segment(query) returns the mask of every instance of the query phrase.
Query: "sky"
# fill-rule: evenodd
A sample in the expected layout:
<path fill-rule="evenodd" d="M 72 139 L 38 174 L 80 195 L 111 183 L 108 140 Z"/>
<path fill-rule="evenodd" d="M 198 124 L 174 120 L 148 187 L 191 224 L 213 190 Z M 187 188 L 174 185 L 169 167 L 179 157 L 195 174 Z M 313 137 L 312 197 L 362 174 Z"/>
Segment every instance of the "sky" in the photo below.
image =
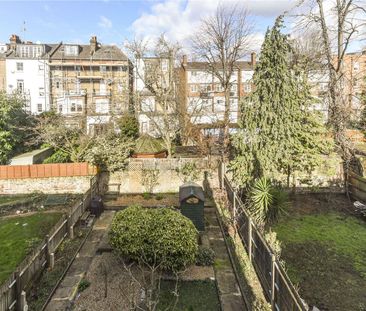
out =
<path fill-rule="evenodd" d="M 94 0 L 90 1 L 84 0 L 77 1 L 67 0 L 32 1 L 28 0 L 20 1 L 14 0 L 10 1 L 0 0 L 0 43 L 8 42 L 11 34 L 18 34 L 22 40 L 46 43 L 56 43 L 61 41 L 69 43 L 88 43 L 91 36 L 96 35 L 102 44 L 115 44 L 121 47 L 125 40 L 135 37 L 153 38 L 164 32 L 168 38 L 185 43 L 199 23 L 200 18 L 204 17 L 214 12 L 220 0 Z M 253 50 L 258 51 L 262 42 L 266 29 L 272 26 L 276 17 L 283 12 L 292 8 L 295 4 L 296 0 L 235 0 L 245 4 L 251 13 L 254 24 L 254 35 Z M 221 0 L 221 2 L 227 2 L 232 0 Z"/>

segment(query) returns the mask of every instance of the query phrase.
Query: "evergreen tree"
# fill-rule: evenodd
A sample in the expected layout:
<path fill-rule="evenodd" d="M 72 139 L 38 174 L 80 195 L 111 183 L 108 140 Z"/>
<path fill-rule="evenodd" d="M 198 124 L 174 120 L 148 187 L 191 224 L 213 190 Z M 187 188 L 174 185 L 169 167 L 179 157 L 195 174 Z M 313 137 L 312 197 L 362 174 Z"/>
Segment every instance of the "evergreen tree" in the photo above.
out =
<path fill-rule="evenodd" d="M 272 178 L 280 172 L 289 174 L 296 169 L 309 169 L 315 165 L 317 156 L 325 146 L 323 125 L 311 110 L 309 106 L 313 103 L 305 77 L 291 67 L 291 47 L 287 35 L 280 33 L 283 26 L 283 16 L 277 18 L 273 28 L 267 31 L 261 51 L 259 62 L 256 67 L 253 78 L 256 88 L 253 93 L 240 103 L 241 117 L 239 124 L 242 129 L 234 136 L 233 143 L 237 154 L 235 159 L 231 162 L 231 168 L 238 184 L 245 185 L 254 179 L 260 177 Z"/>

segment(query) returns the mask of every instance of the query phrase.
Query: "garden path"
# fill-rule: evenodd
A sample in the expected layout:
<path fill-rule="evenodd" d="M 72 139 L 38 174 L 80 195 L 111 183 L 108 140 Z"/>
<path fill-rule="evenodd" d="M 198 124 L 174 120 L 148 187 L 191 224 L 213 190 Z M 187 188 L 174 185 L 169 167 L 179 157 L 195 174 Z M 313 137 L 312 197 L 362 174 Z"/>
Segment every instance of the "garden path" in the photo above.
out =
<path fill-rule="evenodd" d="M 108 235 L 108 230 L 115 213 L 115 211 L 106 211 L 97 219 L 87 239 L 65 276 L 61 283 L 58 287 L 45 310 L 48 311 L 60 311 L 71 310 L 71 305 L 78 291 L 78 286 L 88 269 L 100 245 L 104 245 Z"/>

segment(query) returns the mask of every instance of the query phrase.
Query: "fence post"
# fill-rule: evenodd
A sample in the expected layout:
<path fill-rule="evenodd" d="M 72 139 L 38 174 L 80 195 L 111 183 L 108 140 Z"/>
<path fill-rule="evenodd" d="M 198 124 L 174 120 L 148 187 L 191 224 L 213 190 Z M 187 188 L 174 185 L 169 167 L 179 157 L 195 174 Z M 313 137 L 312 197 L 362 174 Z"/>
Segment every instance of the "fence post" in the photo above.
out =
<path fill-rule="evenodd" d="M 54 265 L 54 258 L 53 253 L 50 246 L 50 242 L 49 235 L 46 235 L 46 255 L 47 267 L 50 267 L 48 268 L 53 269 Z"/>
<path fill-rule="evenodd" d="M 72 239 L 74 238 L 74 234 L 73 225 L 71 223 L 71 216 L 68 216 L 67 222 L 68 234 L 69 238 Z"/>
<path fill-rule="evenodd" d="M 221 162 L 221 177 L 220 175 L 221 183 L 221 189 L 224 188 L 224 182 L 225 170 L 225 166 L 224 162 Z"/>
<path fill-rule="evenodd" d="M 250 262 L 252 262 L 252 221 L 250 217 L 249 216 L 248 223 L 249 221 L 248 232 L 248 253 Z"/>
<path fill-rule="evenodd" d="M 276 258 L 274 254 L 271 254 L 271 302 L 272 310 L 275 310 L 275 284 L 276 262 Z"/>
<path fill-rule="evenodd" d="M 233 191 L 233 222 L 235 229 L 236 227 L 236 193 L 234 189 Z"/>
<path fill-rule="evenodd" d="M 24 311 L 21 308 L 21 295 L 22 291 L 21 282 L 20 272 L 18 271 L 15 272 L 16 286 L 16 310 L 19 311 Z"/>

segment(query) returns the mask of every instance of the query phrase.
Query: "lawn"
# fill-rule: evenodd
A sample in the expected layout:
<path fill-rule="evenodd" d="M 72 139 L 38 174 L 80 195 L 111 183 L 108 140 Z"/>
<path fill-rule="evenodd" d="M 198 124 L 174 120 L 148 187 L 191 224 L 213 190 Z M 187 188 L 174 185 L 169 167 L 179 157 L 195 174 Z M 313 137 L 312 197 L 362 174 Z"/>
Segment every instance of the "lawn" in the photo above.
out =
<path fill-rule="evenodd" d="M 313 200 L 308 195 L 303 197 L 301 204 L 295 201 L 289 215 L 281 220 L 274 228 L 282 245 L 282 257 L 285 261 L 288 273 L 293 282 L 300 285 L 300 294 L 310 305 L 315 305 L 322 310 L 353 310 L 357 311 L 366 310 L 366 222 L 352 215 L 350 211 L 351 204 L 345 199 L 335 195 L 318 196 Z"/>
<path fill-rule="evenodd" d="M 0 219 L 0 285 L 13 272 L 18 265 L 26 256 L 45 236 L 54 225 L 55 225 L 62 215 L 62 213 L 38 213 L 28 216 L 18 216 Z"/>
<path fill-rule="evenodd" d="M 208 311 L 216 311 L 220 310 L 220 305 L 216 286 L 213 281 L 183 281 L 185 282 L 180 282 L 178 291 L 179 297 L 175 310 L 186 311 L 199 311 L 203 310 Z M 171 281 L 163 281 L 161 285 L 160 299 L 158 307 L 158 310 L 170 310 L 175 300 L 175 295 L 171 292 L 174 290 L 175 282 Z"/>

